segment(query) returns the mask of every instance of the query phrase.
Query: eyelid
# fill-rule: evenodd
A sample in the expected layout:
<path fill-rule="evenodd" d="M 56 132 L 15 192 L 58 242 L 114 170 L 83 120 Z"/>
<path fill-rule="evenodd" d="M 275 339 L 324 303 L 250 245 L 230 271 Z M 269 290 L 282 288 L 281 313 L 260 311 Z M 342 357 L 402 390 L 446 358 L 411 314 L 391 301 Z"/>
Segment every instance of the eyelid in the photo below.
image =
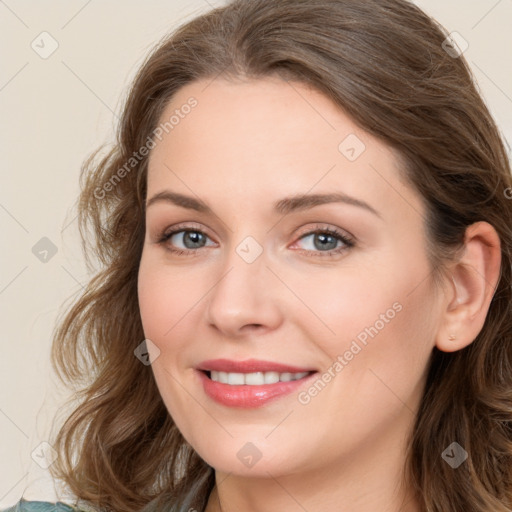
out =
<path fill-rule="evenodd" d="M 328 224 L 320 223 L 316 223 L 313 228 L 310 226 L 300 230 L 302 231 L 297 235 L 297 240 L 300 239 L 306 235 L 309 235 L 320 232 L 327 232 L 337 236 L 343 237 L 349 241 L 355 243 L 356 239 L 355 237 L 345 230 Z"/>
<path fill-rule="evenodd" d="M 202 225 L 197 223 L 191 222 L 186 222 L 170 226 L 159 232 L 159 236 L 157 237 L 164 236 L 170 236 L 177 233 L 177 232 L 186 231 L 200 232 L 204 234 L 209 238 L 215 241 L 213 237 L 209 235 L 209 230 Z"/>

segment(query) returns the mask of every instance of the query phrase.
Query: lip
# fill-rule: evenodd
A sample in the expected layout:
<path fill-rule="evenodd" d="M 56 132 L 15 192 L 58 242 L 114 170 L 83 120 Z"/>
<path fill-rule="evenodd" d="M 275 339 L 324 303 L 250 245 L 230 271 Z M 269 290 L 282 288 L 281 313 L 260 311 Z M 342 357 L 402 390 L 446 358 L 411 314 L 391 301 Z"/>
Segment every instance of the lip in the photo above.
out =
<path fill-rule="evenodd" d="M 288 395 L 311 380 L 318 372 L 314 370 L 265 361 L 257 360 L 234 361 L 222 359 L 203 361 L 197 368 L 196 372 L 202 384 L 205 394 L 216 402 L 229 407 L 246 408 L 255 408 L 263 406 L 270 402 Z M 280 373 L 290 373 L 313 372 L 299 380 L 259 385 L 230 385 L 214 381 L 205 373 L 210 370 L 241 373 L 276 371 Z"/>

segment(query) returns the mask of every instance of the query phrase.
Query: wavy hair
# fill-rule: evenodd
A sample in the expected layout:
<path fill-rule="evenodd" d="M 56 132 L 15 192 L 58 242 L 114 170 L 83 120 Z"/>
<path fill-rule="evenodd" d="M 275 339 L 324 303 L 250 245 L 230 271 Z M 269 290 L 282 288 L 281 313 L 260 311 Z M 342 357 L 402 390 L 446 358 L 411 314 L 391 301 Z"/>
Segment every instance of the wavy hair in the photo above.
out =
<path fill-rule="evenodd" d="M 54 477 L 62 479 L 77 496 L 111 512 L 204 509 L 215 482 L 214 472 L 182 437 L 162 401 L 151 370 L 134 357 L 134 351 L 144 339 L 137 296 L 137 278 L 145 231 L 145 199 L 148 155 L 141 151 L 155 132 L 164 108 L 180 88 L 198 79 L 223 77 L 255 79 L 272 76 L 307 84 L 327 96 L 365 130 L 398 151 L 406 180 L 425 200 L 428 249 L 434 279 L 463 245 L 466 226 L 485 220 L 495 228 L 501 240 L 502 271 L 483 328 L 475 340 L 462 350 L 446 354 L 434 348 L 429 361 L 427 380 L 407 452 L 405 475 L 418 497 L 422 512 L 512 512 L 512 199 L 512 182 L 510 164 L 501 134 L 480 95 L 463 54 L 457 57 L 445 52 L 446 29 L 407 0 L 234 0 L 186 23 L 161 40 L 143 62 L 127 95 L 114 143 L 91 154 L 81 168 L 78 210 L 82 247 L 90 270 L 93 255 L 99 265 L 87 286 L 59 319 L 53 333 L 52 364 L 61 380 L 75 389 L 76 403 L 51 442 L 60 456 L 50 468 Z M 440 455 L 455 439 L 469 454 L 467 461 L 454 471 Z"/>

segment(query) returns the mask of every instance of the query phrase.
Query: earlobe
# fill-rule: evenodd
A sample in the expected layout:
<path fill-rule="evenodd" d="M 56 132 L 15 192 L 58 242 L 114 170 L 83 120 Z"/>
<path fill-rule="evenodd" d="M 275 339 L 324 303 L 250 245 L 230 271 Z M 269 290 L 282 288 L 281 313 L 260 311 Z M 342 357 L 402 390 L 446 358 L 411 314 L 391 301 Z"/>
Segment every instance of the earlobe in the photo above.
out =
<path fill-rule="evenodd" d="M 483 326 L 496 288 L 499 281 L 501 262 L 501 246 L 499 237 L 496 231 L 489 223 L 481 221 L 471 225 L 466 230 L 463 254 L 451 269 L 452 283 L 446 295 L 446 305 L 436 337 L 436 345 L 439 350 L 449 352 L 460 350 L 473 342 L 480 332 Z"/>

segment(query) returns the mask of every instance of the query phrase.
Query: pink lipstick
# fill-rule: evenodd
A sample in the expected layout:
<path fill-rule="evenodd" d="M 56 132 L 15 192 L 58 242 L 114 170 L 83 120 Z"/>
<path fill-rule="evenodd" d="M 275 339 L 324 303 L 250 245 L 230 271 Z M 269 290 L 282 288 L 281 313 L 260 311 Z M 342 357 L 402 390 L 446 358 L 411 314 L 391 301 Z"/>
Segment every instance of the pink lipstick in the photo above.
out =
<path fill-rule="evenodd" d="M 252 359 L 241 361 L 222 359 L 202 361 L 197 368 L 197 372 L 207 396 L 221 404 L 232 407 L 253 408 L 262 406 L 271 401 L 289 394 L 309 381 L 317 371 L 311 368 L 294 366 L 280 363 Z"/>

